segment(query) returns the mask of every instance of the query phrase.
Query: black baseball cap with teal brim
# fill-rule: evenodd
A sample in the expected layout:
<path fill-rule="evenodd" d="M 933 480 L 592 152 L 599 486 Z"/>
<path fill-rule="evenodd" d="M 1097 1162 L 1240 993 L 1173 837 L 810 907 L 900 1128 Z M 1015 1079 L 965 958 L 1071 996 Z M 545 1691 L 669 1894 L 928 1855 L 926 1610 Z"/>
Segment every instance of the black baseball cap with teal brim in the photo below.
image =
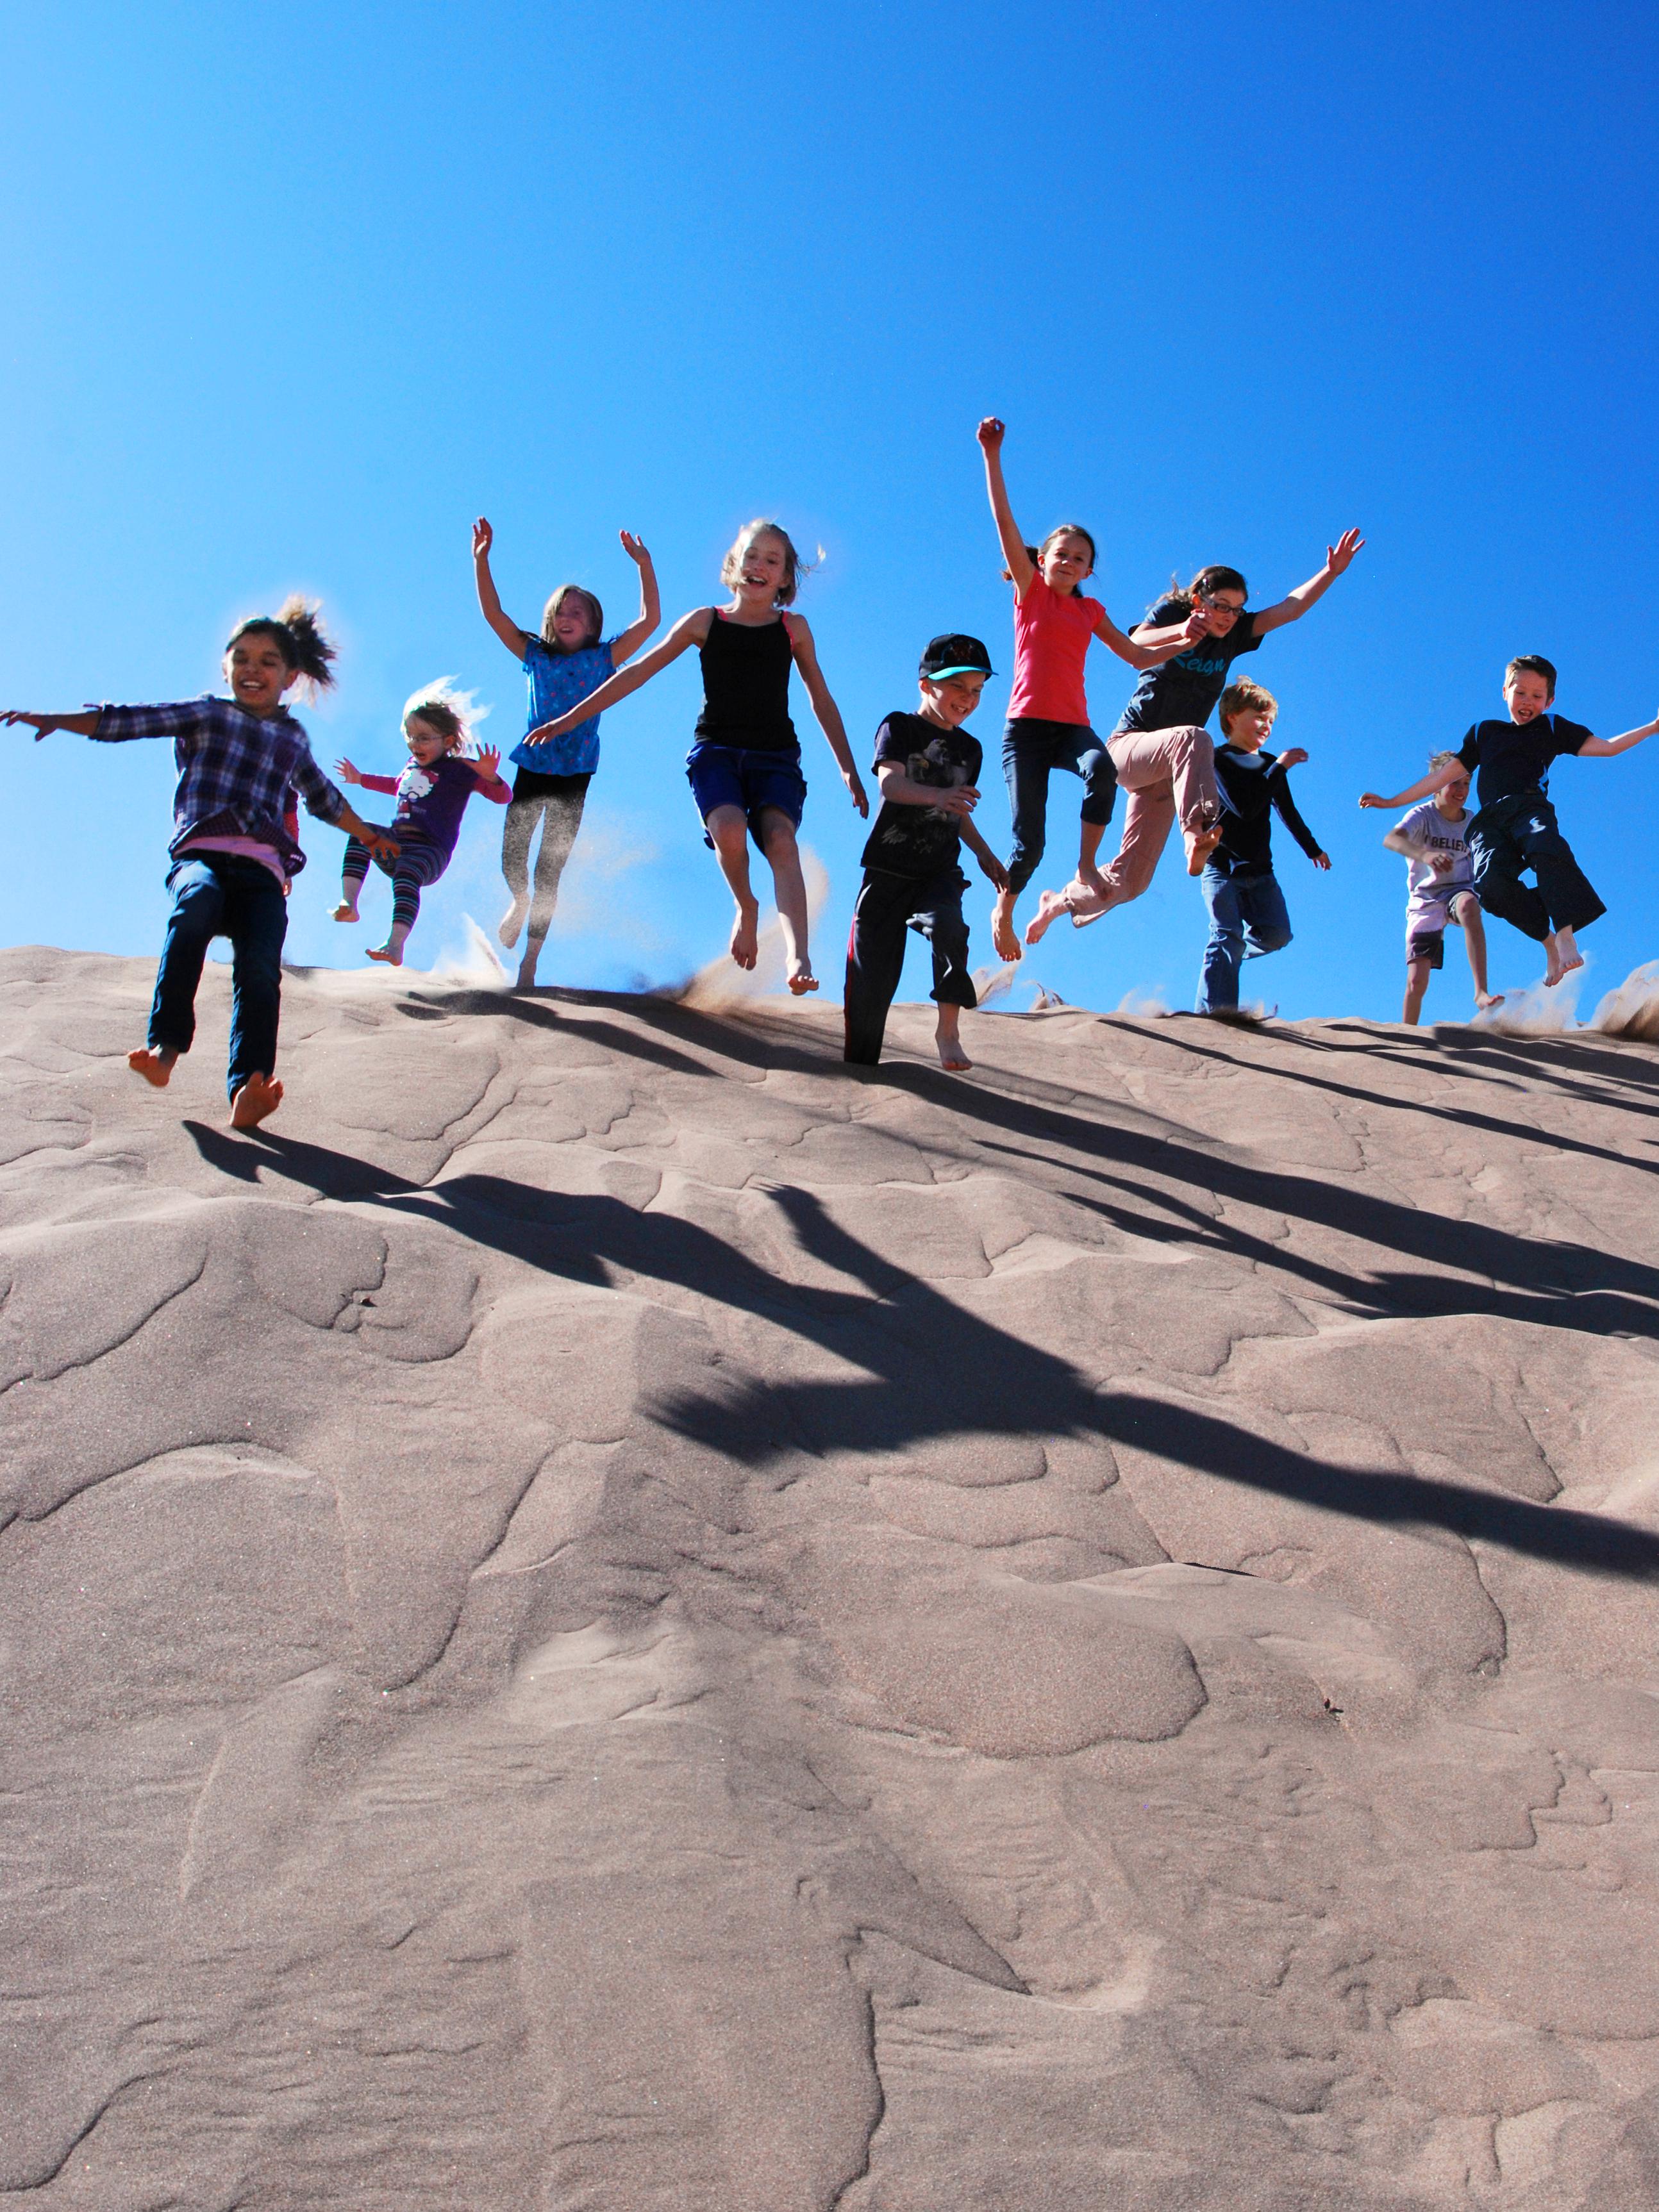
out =
<path fill-rule="evenodd" d="M 987 647 L 978 639 L 964 634 L 945 634 L 930 640 L 921 658 L 918 672 L 921 679 L 938 683 L 953 676 L 975 674 L 988 678 L 994 674 Z"/>

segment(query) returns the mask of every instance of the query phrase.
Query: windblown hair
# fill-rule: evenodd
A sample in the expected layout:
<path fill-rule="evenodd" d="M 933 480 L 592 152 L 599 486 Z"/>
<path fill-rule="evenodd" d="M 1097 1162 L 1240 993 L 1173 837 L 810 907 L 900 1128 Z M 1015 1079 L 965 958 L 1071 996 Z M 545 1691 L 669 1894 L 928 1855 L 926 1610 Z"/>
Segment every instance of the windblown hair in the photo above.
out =
<path fill-rule="evenodd" d="M 773 603 L 782 609 L 793 604 L 800 581 L 810 573 L 812 565 L 802 560 L 787 532 L 773 520 L 763 517 L 752 520 L 741 530 L 723 558 L 720 573 L 720 582 L 729 587 L 735 586 L 741 574 L 743 554 L 757 537 L 770 536 L 781 544 L 785 556 L 784 575 Z"/>
<path fill-rule="evenodd" d="M 1024 550 L 1033 567 L 1040 568 L 1042 558 L 1052 545 L 1061 538 L 1073 536 L 1083 538 L 1089 549 L 1089 574 L 1093 573 L 1097 556 L 1097 544 L 1092 533 L 1081 525 L 1066 521 L 1050 531 L 1039 547 L 1025 546 Z M 1005 581 L 1012 581 L 1012 571 L 1005 566 L 1001 573 Z M 1080 587 L 1074 586 L 1070 588 L 1075 594 Z"/>
<path fill-rule="evenodd" d="M 556 653 L 568 650 L 557 640 L 554 626 L 556 618 L 568 602 L 575 601 L 586 609 L 588 617 L 588 629 L 582 645 L 570 650 L 586 650 L 599 643 L 604 629 L 603 606 L 595 594 L 577 584 L 568 582 L 560 586 L 547 601 L 542 618 L 541 633 L 542 641 Z"/>
<path fill-rule="evenodd" d="M 1224 732 L 1227 729 L 1231 717 L 1247 711 L 1264 712 L 1276 717 L 1279 708 L 1277 699 L 1262 686 L 1249 680 L 1241 679 L 1228 685 L 1223 691 L 1218 706 L 1218 720 Z"/>
<path fill-rule="evenodd" d="M 1512 659 L 1507 665 L 1505 672 L 1505 684 L 1518 672 L 1529 672 L 1542 675 L 1548 684 L 1550 699 L 1553 699 L 1557 686 L 1558 672 L 1553 664 L 1540 655 L 1524 654 Z"/>
<path fill-rule="evenodd" d="M 276 616 L 252 616 L 238 624 L 226 645 L 227 653 L 241 639 L 250 635 L 268 636 L 276 643 L 287 666 L 296 672 L 315 692 L 331 687 L 334 681 L 332 665 L 337 653 L 319 624 L 320 603 L 310 603 L 296 593 L 285 600 Z"/>
<path fill-rule="evenodd" d="M 1456 750 L 1443 750 L 1432 753 L 1429 757 L 1428 765 L 1431 770 L 1455 764 L 1458 767 L 1461 772 L 1468 772 Z"/>
<path fill-rule="evenodd" d="M 477 725 L 490 713 L 489 706 L 477 706 L 474 692 L 457 690 L 452 677 L 439 678 L 410 696 L 404 707 L 400 721 L 406 732 L 410 721 L 418 720 L 444 737 L 451 751 L 472 745 Z"/>
<path fill-rule="evenodd" d="M 1225 564 L 1211 564 L 1200 569 L 1186 586 L 1182 586 L 1177 577 L 1172 576 L 1170 589 L 1160 604 L 1173 602 L 1189 611 L 1199 596 L 1210 594 L 1221 590 L 1237 591 L 1248 600 L 1249 590 L 1245 577 L 1235 568 Z"/>

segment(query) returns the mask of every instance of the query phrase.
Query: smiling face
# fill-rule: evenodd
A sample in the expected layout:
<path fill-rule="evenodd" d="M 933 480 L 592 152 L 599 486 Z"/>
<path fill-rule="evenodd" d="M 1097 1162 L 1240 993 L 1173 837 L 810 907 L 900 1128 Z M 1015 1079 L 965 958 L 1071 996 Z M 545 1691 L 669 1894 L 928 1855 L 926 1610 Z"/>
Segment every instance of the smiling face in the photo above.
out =
<path fill-rule="evenodd" d="M 1512 723 L 1523 726 L 1549 708 L 1553 695 L 1547 680 L 1541 673 L 1529 670 L 1516 670 L 1510 675 L 1503 689 Z"/>
<path fill-rule="evenodd" d="M 742 547 L 731 584 L 735 598 L 746 608 L 754 611 L 772 606 L 785 586 L 788 566 L 787 548 L 775 532 L 764 531 L 754 533 Z"/>
<path fill-rule="evenodd" d="M 1468 771 L 1461 770 L 1437 795 L 1437 806 L 1449 819 L 1456 817 L 1464 812 L 1471 787 L 1471 780 Z"/>
<path fill-rule="evenodd" d="M 276 712 L 286 690 L 297 680 L 299 672 L 288 662 L 276 640 L 266 633 L 255 632 L 239 636 L 227 650 L 222 666 L 235 703 L 250 714 L 263 717 Z"/>
<path fill-rule="evenodd" d="M 973 672 L 950 676 L 939 680 L 921 679 L 921 711 L 929 719 L 951 729 L 959 726 L 977 708 L 987 680 L 983 675 Z"/>
<path fill-rule="evenodd" d="M 1272 708 L 1246 707 L 1224 718 L 1224 729 L 1227 741 L 1237 749 L 1255 753 L 1267 741 L 1273 727 L 1274 714 Z"/>
<path fill-rule="evenodd" d="M 1052 591 L 1061 595 L 1075 591 L 1093 571 L 1093 553 L 1087 539 L 1079 532 L 1063 532 L 1054 537 L 1042 550 L 1039 565 L 1043 579 Z"/>
<path fill-rule="evenodd" d="M 404 735 L 411 758 L 422 768 L 429 767 L 450 750 L 455 740 L 418 715 L 410 715 L 404 723 Z"/>
<path fill-rule="evenodd" d="M 1246 603 L 1245 593 L 1222 586 L 1212 592 L 1195 593 L 1194 606 L 1206 617 L 1207 635 L 1223 638 L 1231 631 Z"/>

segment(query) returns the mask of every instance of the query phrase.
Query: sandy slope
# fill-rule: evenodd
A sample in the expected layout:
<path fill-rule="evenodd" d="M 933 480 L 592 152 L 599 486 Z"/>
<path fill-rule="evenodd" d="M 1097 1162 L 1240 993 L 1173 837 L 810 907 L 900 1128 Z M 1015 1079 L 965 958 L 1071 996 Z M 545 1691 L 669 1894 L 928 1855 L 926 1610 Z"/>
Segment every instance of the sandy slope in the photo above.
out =
<path fill-rule="evenodd" d="M 1640 2205 L 1659 2201 L 1659 1053 L 1643 1044 L 1323 1025 L 1260 1031 L 1060 1013 L 968 1022 L 981 1077 L 957 1084 L 924 1066 L 928 1016 L 902 1010 L 892 1066 L 849 1079 L 830 1011 L 762 1007 L 730 1019 L 647 1000 L 471 996 L 384 977 L 294 977 L 284 1024 L 290 1105 L 263 1140 L 222 1129 L 223 971 L 210 971 L 202 1047 L 163 1098 L 126 1074 L 150 964 L 27 950 L 0 956 L 3 1484 L 5 2070 L 0 2199 L 39 2211 L 445 2206 L 471 2212 L 1061 2212 Z"/>

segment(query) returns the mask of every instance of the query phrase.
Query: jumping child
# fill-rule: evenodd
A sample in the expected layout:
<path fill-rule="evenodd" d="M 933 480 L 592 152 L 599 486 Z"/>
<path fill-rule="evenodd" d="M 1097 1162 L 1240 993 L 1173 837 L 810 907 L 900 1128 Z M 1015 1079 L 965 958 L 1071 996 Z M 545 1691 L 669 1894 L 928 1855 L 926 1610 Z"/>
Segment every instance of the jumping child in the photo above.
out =
<path fill-rule="evenodd" d="M 392 920 L 386 944 L 367 948 L 370 959 L 401 967 L 404 945 L 419 912 L 421 891 L 441 878 L 453 855 L 465 806 L 474 791 L 505 807 L 513 795 L 499 775 L 500 750 L 484 748 L 471 757 L 459 757 L 459 749 L 471 743 L 471 696 L 453 691 L 447 679 L 441 679 L 410 697 L 401 720 L 410 757 L 398 777 L 364 775 L 349 758 L 337 761 L 336 771 L 343 783 L 397 796 L 398 802 L 391 833 L 397 840 L 396 859 L 380 858 L 379 864 L 393 882 Z M 343 865 L 342 898 L 332 916 L 337 923 L 358 921 L 358 900 L 372 856 L 368 846 L 355 837 L 349 840 Z"/>
<path fill-rule="evenodd" d="M 977 638 L 951 633 L 931 640 L 919 662 L 920 713 L 890 713 L 876 732 L 874 763 L 883 802 L 861 857 L 865 877 L 857 899 L 849 937 L 845 993 L 845 1060 L 871 1066 L 878 1062 L 887 1015 L 902 975 L 907 927 L 927 938 L 932 949 L 939 1059 L 947 1072 L 966 1072 L 971 1066 L 958 1036 L 960 1011 L 978 1003 L 968 964 L 969 934 L 961 908 L 968 883 L 959 864 L 959 846 L 967 843 L 984 874 L 1002 891 L 1008 873 L 971 823 L 982 759 L 982 747 L 960 726 L 975 708 L 992 670 L 987 648 Z"/>
<path fill-rule="evenodd" d="M 1659 719 L 1607 740 L 1552 712 L 1557 672 L 1548 659 L 1528 653 L 1508 663 L 1504 689 L 1510 719 L 1484 720 L 1470 727 L 1453 763 L 1439 766 L 1392 799 L 1368 792 L 1360 798 L 1361 807 L 1388 809 L 1425 798 L 1445 787 L 1461 770 L 1477 775 L 1478 811 L 1467 835 L 1479 903 L 1543 945 L 1547 959 L 1546 985 L 1553 986 L 1584 963 L 1574 935 L 1606 911 L 1560 833 L 1547 792 L 1548 769 L 1556 757 L 1612 757 L 1659 732 Z M 1528 867 L 1534 875 L 1536 889 L 1519 880 Z"/>
<path fill-rule="evenodd" d="M 1006 563 L 1004 575 L 1014 586 L 1015 673 L 1003 739 L 1003 766 L 1012 810 L 1013 837 L 1006 881 L 993 909 L 993 942 L 1000 958 L 1016 962 L 1022 955 L 1013 925 L 1014 905 L 1043 855 L 1049 775 L 1058 767 L 1084 781 L 1077 881 L 1094 890 L 1104 889 L 1094 861 L 1115 799 L 1116 773 L 1105 746 L 1089 725 L 1084 666 L 1091 641 L 1097 637 L 1129 665 L 1144 671 L 1170 658 L 1205 633 L 1196 617 L 1177 637 L 1155 648 L 1136 643 L 1120 631 L 1099 601 L 1084 596 L 1081 585 L 1094 573 L 1097 548 L 1092 534 L 1079 524 L 1060 524 L 1036 549 L 1027 544 L 1012 516 L 1000 462 L 1006 425 L 991 416 L 978 425 L 990 503 Z"/>
<path fill-rule="evenodd" d="M 1449 766 L 1455 771 L 1432 799 L 1413 808 L 1382 840 L 1385 847 L 1407 857 L 1409 862 L 1406 933 L 1407 978 L 1401 1019 L 1410 1026 L 1418 1023 L 1431 973 L 1443 965 L 1444 931 L 1450 921 L 1462 927 L 1479 1010 L 1503 1003 L 1487 990 L 1486 954 L 1481 910 L 1474 890 L 1467 833 L 1474 817 L 1467 809 L 1471 778 L 1454 753 L 1443 750 L 1430 757 L 1430 770 Z"/>
<path fill-rule="evenodd" d="M 747 846 L 751 833 L 771 866 L 787 956 L 788 988 L 798 995 L 819 988 L 810 963 L 806 896 L 796 839 L 806 791 L 787 696 L 792 669 L 798 668 L 856 811 L 867 816 L 868 801 L 852 757 L 840 714 L 820 670 L 811 630 L 791 609 L 805 568 L 787 533 L 775 522 L 759 518 L 741 531 L 723 559 L 720 579 L 732 592 L 728 606 L 694 609 L 674 625 L 665 640 L 562 715 L 531 732 L 527 744 L 555 740 L 633 692 L 694 644 L 700 651 L 705 696 L 686 767 L 693 796 L 738 909 L 729 945 L 733 962 L 752 970 L 758 955 L 758 906 L 750 884 Z"/>
<path fill-rule="evenodd" d="M 604 612 L 598 597 L 574 582 L 562 585 L 545 603 L 540 635 L 532 635 L 508 618 L 501 606 L 489 562 L 494 532 L 486 518 L 473 526 L 475 579 L 480 606 L 488 623 L 525 670 L 528 684 L 530 735 L 510 755 L 517 770 L 503 830 L 501 866 L 513 900 L 497 930 L 501 943 L 510 950 L 529 919 L 516 984 L 520 990 L 535 987 L 538 963 L 556 906 L 560 879 L 580 828 L 587 788 L 599 763 L 599 720 L 595 714 L 556 739 L 534 742 L 538 728 L 593 691 L 641 647 L 660 623 L 660 599 L 652 559 L 641 541 L 625 531 L 619 533 L 622 548 L 640 570 L 640 612 L 636 621 L 608 643 L 601 643 Z M 529 850 L 538 825 L 541 835 L 531 892 Z"/>
<path fill-rule="evenodd" d="M 1213 747 L 1204 726 L 1221 696 L 1234 659 L 1257 648 L 1269 632 L 1302 617 L 1346 568 L 1365 541 L 1352 528 L 1328 550 L 1322 569 L 1279 602 L 1261 611 L 1247 611 L 1248 587 L 1242 573 L 1222 563 L 1205 567 L 1186 587 L 1176 586 L 1130 634 L 1139 644 L 1154 648 L 1183 637 L 1194 616 L 1202 618 L 1201 637 L 1144 675 L 1107 744 L 1121 787 L 1130 793 L 1118 855 L 1101 873 L 1104 892 L 1075 881 L 1059 891 L 1042 894 L 1037 916 L 1024 933 L 1031 945 L 1065 912 L 1080 927 L 1146 890 L 1176 817 L 1182 822 L 1188 874 L 1200 875 L 1218 839 L 1220 808 L 1213 768 Z"/>
<path fill-rule="evenodd" d="M 61 729 L 106 743 L 172 736 L 178 772 L 168 885 L 173 896 L 145 1046 L 128 1054 L 129 1066 L 154 1086 L 165 1088 L 178 1059 L 193 1042 L 195 997 L 210 941 L 226 935 L 233 947 L 233 999 L 227 1080 L 233 1127 L 250 1128 L 279 1107 L 284 1089 L 275 1075 L 288 888 L 306 862 L 288 817 L 295 787 L 313 815 L 356 836 L 372 854 L 396 854 L 395 842 L 359 817 L 314 762 L 304 729 L 282 702 L 298 681 L 320 690 L 331 684 L 335 652 L 304 599 L 291 597 L 275 617 L 253 617 L 239 624 L 225 649 L 224 671 L 232 694 L 169 704 L 102 707 L 74 714 L 8 712 L 0 720 L 33 726 L 38 738 Z"/>
<path fill-rule="evenodd" d="M 1277 700 L 1261 686 L 1243 681 L 1229 685 L 1220 697 L 1218 719 L 1225 742 L 1215 750 L 1214 763 L 1222 806 L 1220 836 L 1203 870 L 1202 888 L 1211 923 L 1197 1003 L 1200 1012 L 1228 1012 L 1237 1009 L 1241 961 L 1280 951 L 1292 940 L 1284 893 L 1273 868 L 1270 816 L 1274 810 L 1316 868 L 1328 872 L 1333 865 L 1300 816 L 1291 797 L 1287 771 L 1309 759 L 1301 747 L 1277 755 L 1264 750 L 1278 712 Z"/>

